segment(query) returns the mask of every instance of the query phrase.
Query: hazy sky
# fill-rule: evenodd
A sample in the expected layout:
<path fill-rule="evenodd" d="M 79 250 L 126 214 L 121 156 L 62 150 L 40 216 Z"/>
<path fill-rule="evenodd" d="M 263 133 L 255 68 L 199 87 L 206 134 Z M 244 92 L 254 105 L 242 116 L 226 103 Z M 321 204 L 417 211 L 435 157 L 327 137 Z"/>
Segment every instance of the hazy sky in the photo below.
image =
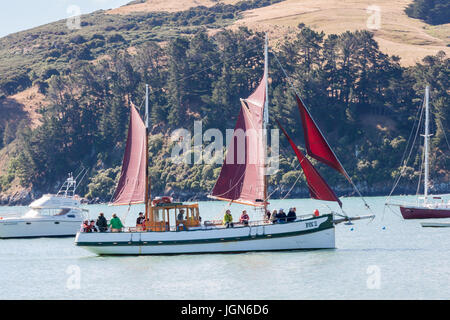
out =
<path fill-rule="evenodd" d="M 73 6 L 78 6 L 82 14 L 89 13 L 101 9 L 106 9 L 115 8 L 130 2 L 132 0 L 11 0 L 0 0 L 0 38 L 9 34 L 39 26 L 51 22 L 67 18 L 73 15 Z"/>

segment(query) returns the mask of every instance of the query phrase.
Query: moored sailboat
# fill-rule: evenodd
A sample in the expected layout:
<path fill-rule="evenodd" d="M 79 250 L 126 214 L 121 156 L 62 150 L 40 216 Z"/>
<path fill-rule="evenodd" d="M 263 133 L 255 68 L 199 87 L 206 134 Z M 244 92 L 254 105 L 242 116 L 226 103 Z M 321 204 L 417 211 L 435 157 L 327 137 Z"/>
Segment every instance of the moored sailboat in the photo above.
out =
<path fill-rule="evenodd" d="M 429 143 L 430 134 L 429 125 L 430 120 L 429 103 L 429 86 L 426 86 L 425 91 L 425 125 L 423 137 L 424 137 L 424 147 L 423 151 L 424 155 L 424 185 L 423 183 L 424 192 L 423 196 L 418 196 L 416 203 L 397 204 L 388 202 L 386 205 L 399 206 L 401 214 L 404 219 L 425 219 L 446 218 L 450 218 L 450 201 L 446 203 L 443 201 L 441 196 L 433 196 L 429 194 L 430 185 L 429 172 L 429 156 L 430 152 Z M 426 226 L 430 226 L 428 223 Z"/>
<path fill-rule="evenodd" d="M 228 228 L 220 223 L 205 221 L 202 225 L 198 203 L 191 204 L 151 201 L 151 186 L 148 173 L 148 90 L 147 92 L 145 125 L 138 112 L 132 105 L 127 141 L 120 179 L 113 200 L 113 205 L 130 205 L 140 203 L 145 203 L 145 223 L 140 229 L 130 228 L 125 232 L 78 233 L 75 240 L 76 245 L 87 249 L 97 254 L 118 255 L 203 253 L 335 248 L 335 223 L 374 217 L 370 216 L 350 218 L 346 214 L 335 220 L 333 212 L 318 216 L 310 215 L 297 217 L 295 221 L 283 223 L 273 223 L 263 219 L 245 224 L 235 223 L 233 227 Z M 227 149 L 227 154 L 217 181 L 211 193 L 211 198 L 262 208 L 264 215 L 268 207 L 267 180 L 267 160 L 266 131 L 269 119 L 268 114 L 268 48 L 266 39 L 264 76 L 255 91 L 246 99 L 241 99 L 241 107 L 231 142 Z M 311 196 L 320 200 L 341 202 L 310 162 L 291 141 L 286 132 L 282 129 L 294 150 L 305 173 Z M 311 132 L 319 132 L 320 136 L 313 136 L 317 141 L 313 145 L 326 143 L 318 148 L 323 159 L 331 159 L 338 163 L 317 127 L 304 122 Z M 340 170 L 344 171 L 339 163 Z"/>

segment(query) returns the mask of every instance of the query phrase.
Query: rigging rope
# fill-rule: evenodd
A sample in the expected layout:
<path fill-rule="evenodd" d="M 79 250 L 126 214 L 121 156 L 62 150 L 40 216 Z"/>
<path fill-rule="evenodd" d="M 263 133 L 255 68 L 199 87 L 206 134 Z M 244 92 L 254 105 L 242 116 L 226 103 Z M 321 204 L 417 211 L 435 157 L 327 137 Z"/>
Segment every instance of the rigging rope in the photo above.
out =
<path fill-rule="evenodd" d="M 422 176 L 423 168 L 424 164 L 425 152 L 423 152 L 423 155 L 421 159 L 421 164 L 419 172 L 419 177 L 418 184 L 416 192 L 416 196 L 419 195 L 420 189 L 421 180 Z"/>
<path fill-rule="evenodd" d="M 417 120 L 417 116 L 420 111 L 420 116 L 418 120 L 414 122 L 405 150 L 400 163 L 403 163 L 403 167 L 401 170 L 397 179 L 394 183 L 393 187 L 386 200 L 386 204 L 388 204 L 390 197 L 391 199 L 392 194 L 400 181 L 406 169 L 406 167 L 412 154 L 413 149 L 418 136 L 418 133 L 420 129 L 424 111 L 424 100 L 422 100 L 422 104 L 421 107 L 419 107 L 415 117 Z M 410 151 L 406 160 L 405 162 L 404 160 L 404 156 L 406 155 L 409 145 L 410 140 L 414 131 L 414 128 L 416 125 L 417 122 L 417 127 L 413 142 L 412 142 Z"/>
<path fill-rule="evenodd" d="M 440 127 L 443 132 L 447 145 L 447 146 L 449 149 L 450 152 L 450 144 L 448 139 L 447 138 L 447 134 L 446 136 L 445 130 L 440 119 L 437 116 L 436 119 Z"/>
<path fill-rule="evenodd" d="M 285 77 L 288 81 L 289 85 L 290 85 L 292 90 L 296 93 L 299 98 L 300 96 L 298 93 L 296 88 L 295 88 L 291 79 L 283 67 L 277 56 L 273 50 L 272 53 L 285 76 Z M 346 174 L 345 174 L 347 179 L 351 184 L 362 200 L 371 213 L 373 214 L 373 213 L 371 209 L 357 187 L 355 185 L 343 166 L 341 165 Z M 345 214 L 345 212 L 344 212 L 341 207 L 342 212 Z"/>
<path fill-rule="evenodd" d="M 301 176 L 301 174 L 299 174 L 296 180 L 292 186 L 285 195 L 282 199 L 283 200 L 287 198 L 287 197 L 293 189 L 300 178 Z M 294 170 L 298 170 L 297 169 L 300 164 L 299 162 L 297 166 Z"/>

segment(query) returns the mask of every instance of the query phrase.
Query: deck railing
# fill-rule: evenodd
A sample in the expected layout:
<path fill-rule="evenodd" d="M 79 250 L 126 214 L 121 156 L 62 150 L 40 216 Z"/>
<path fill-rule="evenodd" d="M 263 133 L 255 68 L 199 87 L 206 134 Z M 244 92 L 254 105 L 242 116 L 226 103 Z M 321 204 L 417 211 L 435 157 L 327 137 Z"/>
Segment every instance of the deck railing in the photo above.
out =
<path fill-rule="evenodd" d="M 172 231 L 172 232 L 177 231 L 183 231 L 179 229 L 178 230 L 178 226 L 158 225 L 160 226 L 154 226 L 148 227 L 142 226 L 132 227 L 128 227 L 122 228 L 127 232 L 132 232 L 130 233 L 139 232 L 146 232 L 155 231 L 159 232 Z M 255 220 L 249 221 L 247 225 L 243 223 L 239 222 L 232 222 L 233 227 L 243 227 L 248 226 L 252 227 L 270 225 L 274 223 L 273 222 L 265 219 L 263 220 Z M 211 227 L 225 227 L 222 220 L 208 220 L 204 222 L 203 226 L 195 226 L 187 227 L 187 231 L 191 228 L 206 227 L 206 228 Z M 315 216 L 312 214 L 306 214 L 304 215 L 297 216 L 295 220 L 299 220 L 308 219 Z M 293 221 L 287 221 L 288 218 L 282 218 L 286 220 L 281 223 L 288 223 Z M 109 230 L 105 232 L 110 232 Z"/>

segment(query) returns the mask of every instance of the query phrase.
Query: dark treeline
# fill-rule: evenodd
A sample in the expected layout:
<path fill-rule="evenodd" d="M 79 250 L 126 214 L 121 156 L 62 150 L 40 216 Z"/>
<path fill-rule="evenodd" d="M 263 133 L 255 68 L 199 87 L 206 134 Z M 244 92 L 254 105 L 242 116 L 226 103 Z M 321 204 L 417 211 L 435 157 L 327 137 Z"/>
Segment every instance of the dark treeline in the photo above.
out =
<path fill-rule="evenodd" d="M 421 19 L 428 23 L 433 25 L 449 23 L 450 21 L 450 2 L 447 0 L 415 0 L 406 7 L 405 11 L 408 16 L 415 18 Z"/>
<path fill-rule="evenodd" d="M 7 188 L 11 177 L 18 176 L 23 186 L 32 186 L 45 192 L 55 188 L 69 171 L 75 171 L 82 165 L 91 169 L 89 181 L 79 190 L 83 195 L 108 201 L 117 179 L 124 150 L 130 105 L 143 106 L 145 83 L 150 85 L 151 124 L 150 153 L 150 170 L 154 195 L 174 192 L 182 197 L 188 191 L 204 194 L 210 191 L 220 170 L 220 165 L 176 165 L 170 159 L 172 143 L 168 140 L 172 131 L 180 127 L 192 130 L 195 120 L 203 120 L 203 129 L 216 128 L 223 130 L 233 128 L 240 108 L 239 98 L 246 97 L 255 88 L 263 73 L 263 52 L 264 34 L 241 28 L 236 31 L 222 31 L 210 36 L 203 30 L 190 37 L 178 37 L 164 44 L 150 42 L 138 48 L 137 53 L 117 52 L 94 64 L 83 62 L 73 64 L 69 75 L 52 75 L 45 90 L 51 105 L 42 111 L 42 125 L 34 130 L 24 128 L 17 132 L 15 141 L 20 147 L 10 164 L 10 170 L 2 179 L 2 188 Z M 311 112 L 355 182 L 368 189 L 389 186 L 398 172 L 401 158 L 423 96 L 425 85 L 430 84 L 434 127 L 432 163 L 435 181 L 449 181 L 444 157 L 448 151 L 443 128 L 449 128 L 450 121 L 448 88 L 449 60 L 443 53 L 425 58 L 421 64 L 407 68 L 400 66 L 399 59 L 382 53 L 370 32 L 360 31 L 326 36 L 300 24 L 298 31 L 272 48 L 270 58 L 270 115 L 272 124 L 275 117 L 281 120 L 298 145 L 303 147 L 302 130 L 292 90 L 274 57 L 275 53 Z M 270 177 L 271 188 L 280 187 L 286 191 L 300 174 L 294 156 L 283 140 L 279 173 Z M 333 187 L 346 184 L 341 177 L 325 167 L 318 167 Z M 407 182 L 418 178 L 419 155 L 409 164 Z M 307 188 L 301 178 L 298 186 Z"/>
<path fill-rule="evenodd" d="M 241 0 L 232 5 L 219 2 L 210 7 L 196 6 L 182 11 L 172 12 L 159 12 L 137 13 L 126 15 L 111 15 L 105 14 L 101 11 L 82 16 L 80 24 L 82 28 L 68 31 L 65 21 L 61 21 L 5 37 L 0 39 L 0 60 L 3 64 L 0 68 L 0 101 L 8 96 L 24 90 L 33 84 L 39 87 L 42 92 L 48 87 L 48 79 L 53 75 L 67 74 L 71 73 L 70 65 L 79 61 L 93 61 L 105 54 L 127 47 L 138 46 L 150 41 L 155 42 L 164 42 L 178 35 L 188 35 L 196 33 L 202 26 L 211 29 L 222 28 L 240 18 L 243 11 L 269 6 L 283 0 Z M 22 55 L 23 46 L 33 48 L 30 55 Z"/>

